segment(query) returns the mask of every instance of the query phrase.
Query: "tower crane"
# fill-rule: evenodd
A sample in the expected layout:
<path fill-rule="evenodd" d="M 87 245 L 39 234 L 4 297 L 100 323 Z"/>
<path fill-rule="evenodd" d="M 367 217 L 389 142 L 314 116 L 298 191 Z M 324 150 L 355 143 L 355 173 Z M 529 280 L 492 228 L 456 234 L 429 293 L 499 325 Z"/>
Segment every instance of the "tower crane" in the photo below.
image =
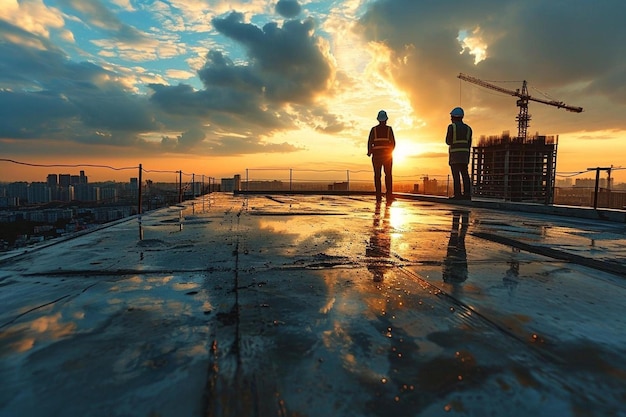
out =
<path fill-rule="evenodd" d="M 518 138 L 525 140 L 527 136 L 527 130 L 531 116 L 528 112 L 528 105 L 529 101 L 533 101 L 566 109 L 567 111 L 579 113 L 583 111 L 583 107 L 569 106 L 562 102 L 553 100 L 546 100 L 533 97 L 529 95 L 527 87 L 527 81 L 523 80 L 521 92 L 519 89 L 513 90 L 507 89 L 468 75 L 461 73 L 458 76 L 459 79 L 473 83 L 480 86 L 498 91 L 505 94 L 518 97 L 517 104 L 519 108 L 519 113 L 516 117 L 518 124 Z"/>

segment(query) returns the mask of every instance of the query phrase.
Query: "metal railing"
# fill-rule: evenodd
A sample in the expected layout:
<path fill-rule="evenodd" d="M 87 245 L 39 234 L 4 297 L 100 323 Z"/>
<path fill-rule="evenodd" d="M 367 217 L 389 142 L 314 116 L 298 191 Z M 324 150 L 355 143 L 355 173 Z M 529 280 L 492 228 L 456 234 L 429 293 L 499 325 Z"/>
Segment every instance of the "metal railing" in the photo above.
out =
<path fill-rule="evenodd" d="M 372 170 L 302 170 L 290 168 L 278 168 L 276 169 L 246 169 L 245 177 L 241 181 L 241 191 L 332 191 L 375 192 Z M 423 194 L 447 196 L 451 195 L 452 189 L 451 175 L 438 175 L 416 174 L 414 175 L 393 175 L 393 181 L 394 192 L 416 193 Z"/>
<path fill-rule="evenodd" d="M 317 192 L 340 191 L 363 192 L 375 192 L 372 170 L 305 170 L 289 168 L 252 169 L 248 168 L 241 182 L 241 190 L 251 192 L 262 191 Z M 622 188 L 613 189 L 599 186 L 600 181 L 597 175 L 595 185 L 587 186 L 555 186 L 551 192 L 552 201 L 548 204 L 601 208 L 626 209 L 626 185 Z M 441 196 L 450 196 L 453 192 L 452 180 L 450 175 L 438 175 L 416 174 L 414 175 L 394 175 L 394 192 Z M 499 200 L 506 200 L 507 193 L 503 192 L 503 197 L 487 195 L 477 195 L 478 198 L 487 198 Z M 596 169 L 595 168 L 575 173 L 579 175 Z M 546 204 L 544 199 L 540 201 L 531 201 Z M 520 202 L 532 202 L 528 201 L 520 200 Z"/>

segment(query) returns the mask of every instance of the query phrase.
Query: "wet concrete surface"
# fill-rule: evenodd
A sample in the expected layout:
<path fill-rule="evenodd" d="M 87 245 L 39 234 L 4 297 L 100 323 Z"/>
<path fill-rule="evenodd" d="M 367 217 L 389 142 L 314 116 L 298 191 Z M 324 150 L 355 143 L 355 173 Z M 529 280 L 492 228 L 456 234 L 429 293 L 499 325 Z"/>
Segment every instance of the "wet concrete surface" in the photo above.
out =
<path fill-rule="evenodd" d="M 0 259 L 0 416 L 551 416 L 626 416 L 626 224 L 501 210 L 473 206 L 399 199 L 377 204 L 371 196 L 214 195 L 129 220 L 66 241 Z"/>

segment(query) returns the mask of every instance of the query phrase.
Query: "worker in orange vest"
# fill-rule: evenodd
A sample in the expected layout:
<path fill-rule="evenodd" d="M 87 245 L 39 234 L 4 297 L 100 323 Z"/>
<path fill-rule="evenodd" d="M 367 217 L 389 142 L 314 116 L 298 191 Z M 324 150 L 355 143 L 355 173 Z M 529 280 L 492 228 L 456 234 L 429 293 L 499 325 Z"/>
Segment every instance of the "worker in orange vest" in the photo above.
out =
<path fill-rule="evenodd" d="M 385 177 L 385 186 L 386 196 L 388 200 L 393 199 L 393 188 L 392 169 L 393 161 L 392 154 L 396 144 L 392 127 L 387 125 L 388 117 L 386 111 L 380 110 L 377 116 L 379 124 L 371 128 L 368 140 L 368 150 L 367 155 L 372 157 L 372 164 L 374 172 L 374 179 L 377 201 L 382 199 L 381 171 L 384 169 Z"/>

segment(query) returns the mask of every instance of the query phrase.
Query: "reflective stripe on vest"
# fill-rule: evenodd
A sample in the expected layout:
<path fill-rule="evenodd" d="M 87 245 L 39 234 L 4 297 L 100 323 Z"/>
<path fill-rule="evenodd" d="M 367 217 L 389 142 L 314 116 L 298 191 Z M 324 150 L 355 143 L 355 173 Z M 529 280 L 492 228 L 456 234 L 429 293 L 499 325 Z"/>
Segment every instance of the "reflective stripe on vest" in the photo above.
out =
<path fill-rule="evenodd" d="M 374 138 L 372 142 L 372 150 L 391 150 L 393 147 L 390 137 L 391 128 L 387 125 L 387 136 L 385 137 L 378 138 L 377 133 L 377 127 L 374 128 Z"/>
<path fill-rule="evenodd" d="M 452 139 L 452 144 L 450 148 L 450 152 L 469 152 L 469 148 L 468 146 L 470 139 L 470 129 L 466 128 L 466 138 L 457 138 L 457 123 L 452 123 L 453 130 Z"/>

